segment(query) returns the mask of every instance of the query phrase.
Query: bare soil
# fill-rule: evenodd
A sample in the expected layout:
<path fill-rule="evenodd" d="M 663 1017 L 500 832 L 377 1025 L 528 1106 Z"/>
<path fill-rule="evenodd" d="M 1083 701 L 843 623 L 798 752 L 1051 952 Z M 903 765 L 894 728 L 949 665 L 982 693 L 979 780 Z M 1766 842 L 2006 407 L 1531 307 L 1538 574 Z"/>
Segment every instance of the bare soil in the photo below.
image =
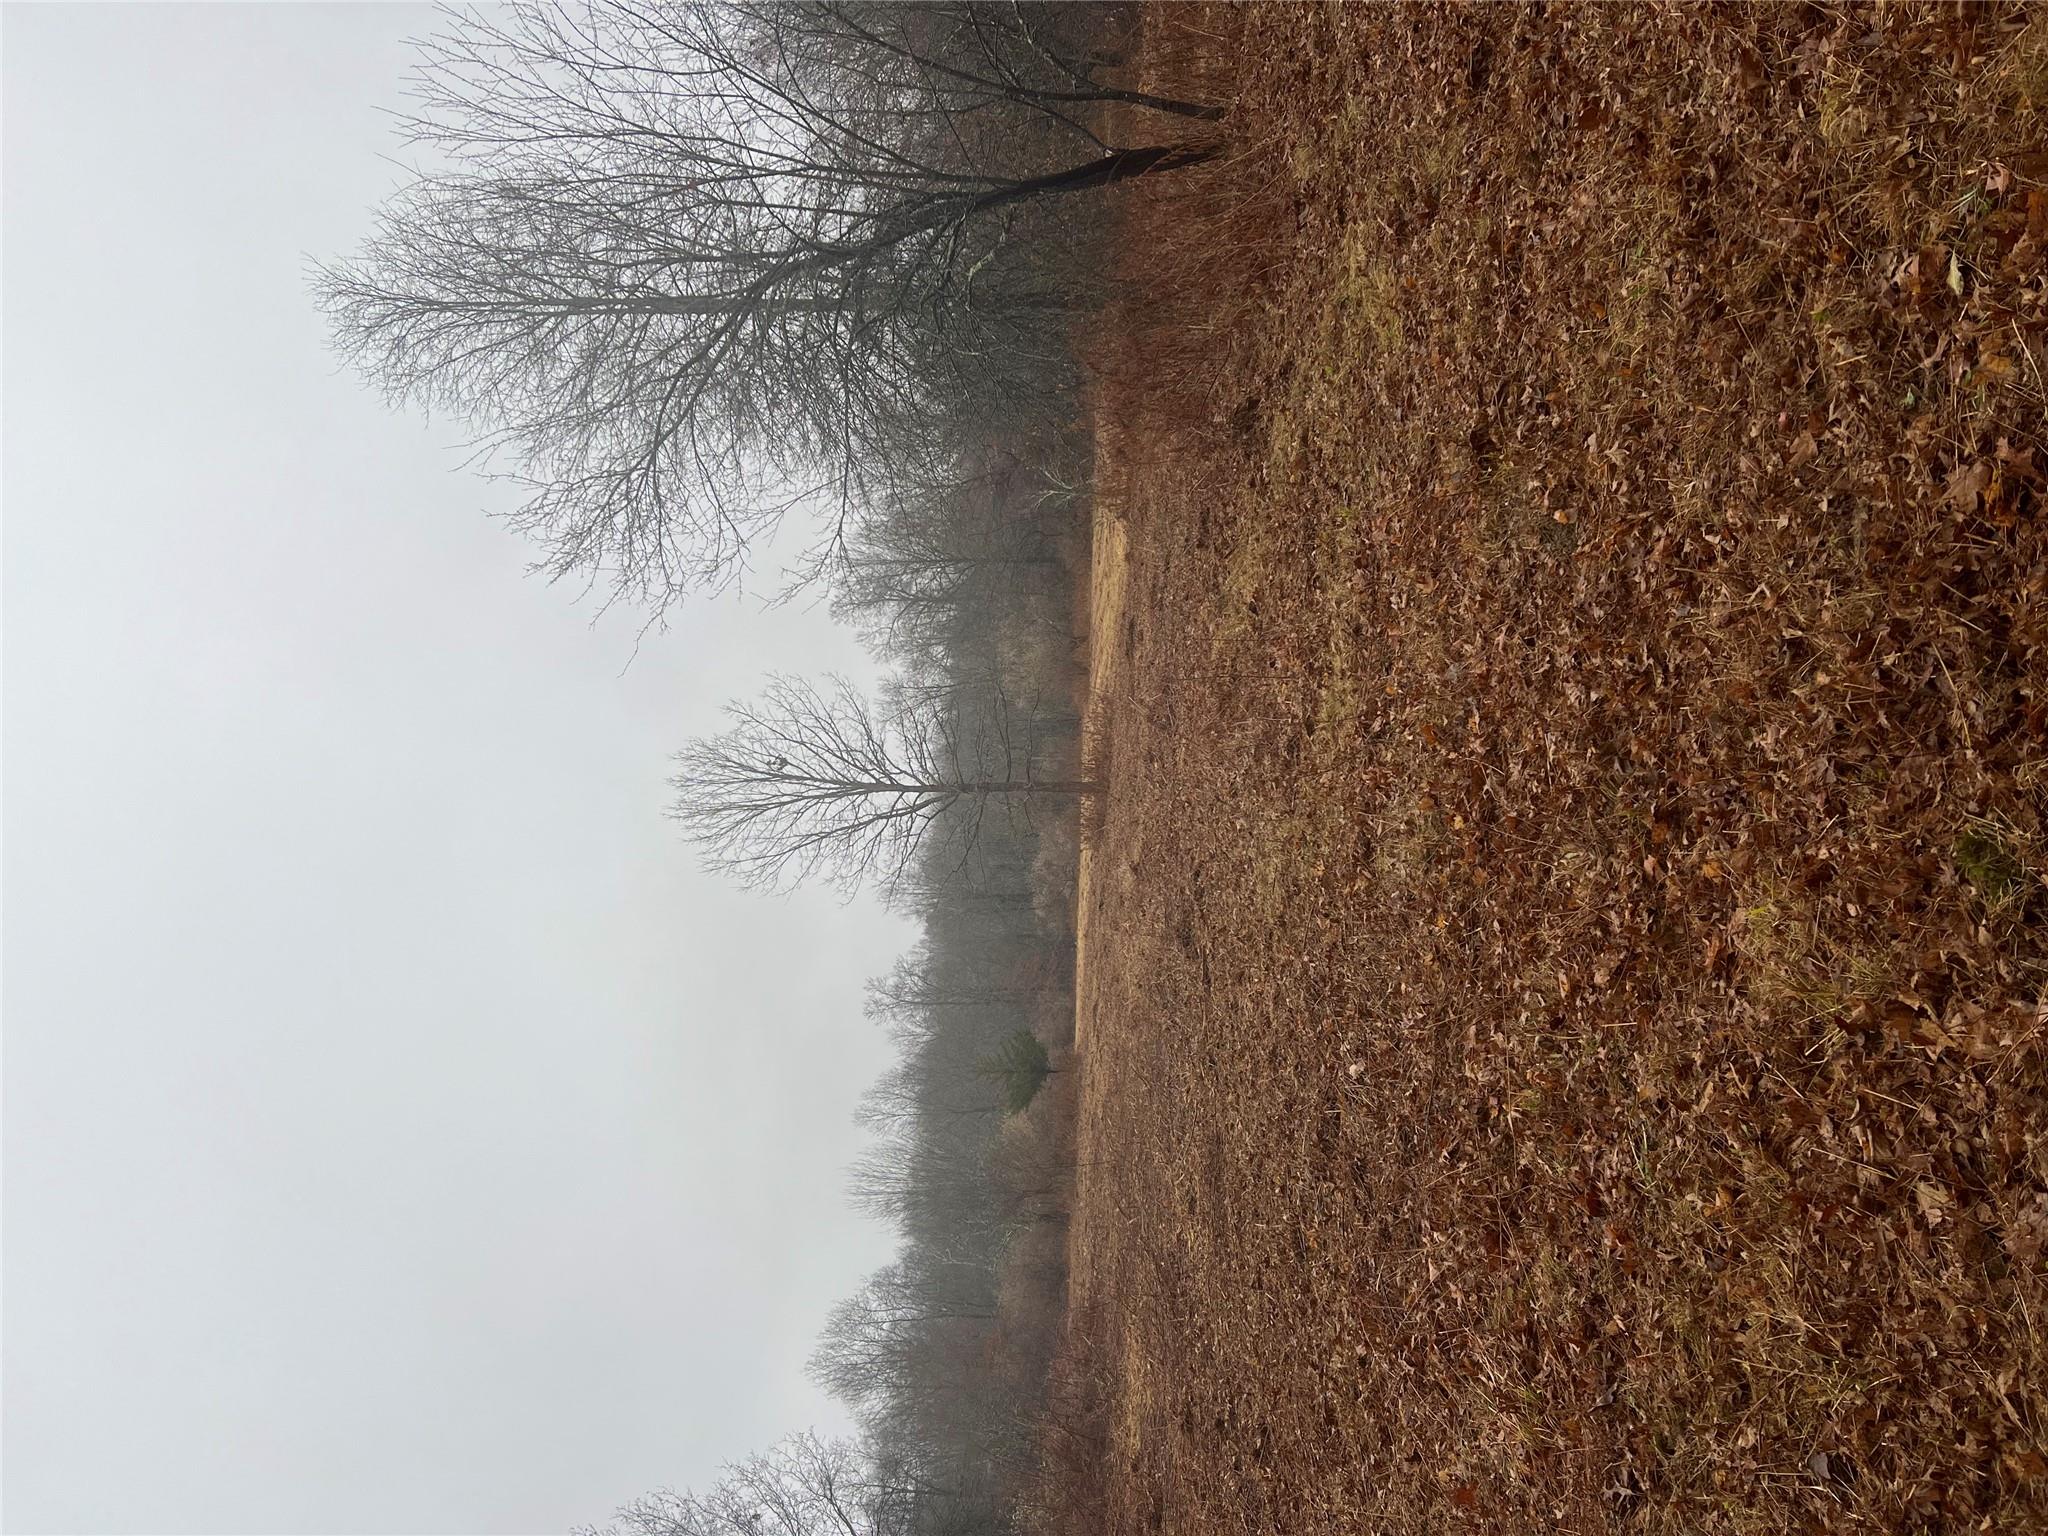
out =
<path fill-rule="evenodd" d="M 1082 907 L 1080 1171 L 1067 1336 L 1054 1380 L 1065 1525 L 1083 1531 L 2034 1531 L 2048 1526 L 2048 892 L 2047 448 L 2048 9 L 1617 7 L 1418 9 L 1357 5 L 1150 13 L 1151 76 L 1198 65 L 1230 88 L 1235 159 L 1145 192 L 1128 245 L 1135 276 L 1211 320 L 1198 339 L 1133 306 L 1104 345 L 1100 492 L 1126 542 L 1117 581 L 1097 580 L 1095 704 L 1113 764 Z"/>

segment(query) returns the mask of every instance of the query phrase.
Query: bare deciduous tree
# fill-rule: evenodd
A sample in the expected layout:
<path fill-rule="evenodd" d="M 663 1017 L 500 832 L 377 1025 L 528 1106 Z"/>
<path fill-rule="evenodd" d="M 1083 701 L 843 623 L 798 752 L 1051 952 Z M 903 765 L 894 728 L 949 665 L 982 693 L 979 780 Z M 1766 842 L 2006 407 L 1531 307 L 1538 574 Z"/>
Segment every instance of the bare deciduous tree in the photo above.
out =
<path fill-rule="evenodd" d="M 979 954 L 957 943 L 942 952 L 926 941 L 898 959 L 887 974 L 868 981 L 866 1013 L 872 1021 L 897 1030 L 904 1039 L 920 1038 L 929 1032 L 918 1016 L 954 1009 L 1021 1009 L 1042 997 L 1066 990 L 1067 977 L 1020 963 L 1022 956 L 1003 957 L 995 944 L 985 942 Z M 989 927 L 977 922 L 987 940 Z"/>
<path fill-rule="evenodd" d="M 932 1082 L 930 1073 L 918 1071 L 912 1064 L 900 1063 L 885 1070 L 863 1094 L 855 1114 L 856 1122 L 869 1130 L 887 1134 L 912 1134 L 918 1124 L 935 1118 L 972 1117 L 991 1122 L 1004 1110 L 1000 1098 L 983 1084 L 956 1085 Z"/>
<path fill-rule="evenodd" d="M 777 676 L 757 701 L 729 706 L 732 729 L 692 744 L 679 755 L 674 813 L 714 866 L 757 888 L 782 889 L 822 873 L 849 891 L 871 881 L 889 889 L 908 872 L 928 838 L 940 839 L 968 857 L 990 803 L 1086 795 L 1097 788 L 1088 780 L 1039 778 L 1028 740 L 1000 692 L 992 692 L 972 711 L 943 708 L 923 700 L 873 706 L 840 677 L 822 686 L 796 677 Z"/>
<path fill-rule="evenodd" d="M 803 1434 L 726 1467 L 723 1479 L 705 1494 L 661 1490 L 620 1507 L 611 1526 L 580 1528 L 572 1536 L 905 1536 L 911 1529 L 915 1502 L 912 1491 L 878 1477 L 853 1443 Z"/>
<path fill-rule="evenodd" d="M 836 511 L 838 528 L 906 458 L 929 452 L 934 420 L 1041 392 L 1066 326 L 1097 290 L 1093 263 L 1079 256 L 1092 222 L 1070 217 L 1075 196 L 1214 158 L 1218 109 L 1109 86 L 1088 43 L 1089 7 L 959 3 L 906 6 L 787 0 L 648 6 L 629 0 L 521 0 L 505 9 L 452 13 L 422 44 L 405 134 L 436 163 L 393 199 L 361 258 L 320 269 L 315 284 L 341 349 L 392 397 L 454 411 L 476 422 L 485 451 L 509 453 L 531 494 L 514 522 L 542 545 L 540 568 L 662 606 L 693 586 L 735 579 L 751 542 L 806 500 Z M 1146 143 L 1107 138 L 1105 107 L 1124 120 L 1186 125 Z"/>
<path fill-rule="evenodd" d="M 930 1347 L 935 1336 L 950 1332 L 978 1336 L 996 1319 L 992 1282 L 986 1266 L 945 1264 L 927 1257 L 916 1267 L 900 1261 L 875 1272 L 857 1293 L 834 1306 L 809 1366 L 813 1378 L 836 1398 L 858 1409 L 906 1391 L 917 1379 L 916 1356 Z M 966 1272 L 958 1279 L 949 1277 L 949 1268 Z"/>
<path fill-rule="evenodd" d="M 1055 539 L 1073 520 L 1067 507 L 1046 508 L 1027 481 L 1030 471 L 1005 454 L 995 460 L 937 465 L 929 479 L 902 476 L 847 535 L 835 568 L 834 611 L 857 622 L 886 650 L 912 661 L 942 654 L 950 620 L 963 609 L 1015 604 L 1036 595 L 1060 591 L 1064 579 Z"/>

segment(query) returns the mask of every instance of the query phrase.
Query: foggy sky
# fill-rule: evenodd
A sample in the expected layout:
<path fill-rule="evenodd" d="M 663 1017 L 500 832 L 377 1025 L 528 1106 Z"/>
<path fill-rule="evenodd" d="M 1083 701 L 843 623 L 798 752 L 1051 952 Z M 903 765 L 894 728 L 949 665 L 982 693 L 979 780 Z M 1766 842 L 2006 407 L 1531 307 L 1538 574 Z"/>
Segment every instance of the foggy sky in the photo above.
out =
<path fill-rule="evenodd" d="M 852 642 L 815 610 L 700 602 L 636 646 L 637 614 L 594 620 L 594 602 L 522 575 L 527 552 L 482 512 L 494 492 L 457 467 L 458 428 L 389 412 L 326 354 L 302 259 L 351 251 L 398 175 L 387 121 L 422 13 L 399 7 L 7 7 L 0 14 L 4 85 L 4 398 L 4 607 L 4 983 L 4 1310 L 0 1518 L 9 1532 L 554 1532 L 804 1427 L 843 1423 L 801 1373 L 826 1307 L 887 1256 L 887 1234 L 844 1209 L 853 1102 L 885 1054 L 859 1013 L 859 985 L 908 941 L 902 924 L 819 891 L 784 900 L 745 896 L 702 872 L 663 814 L 670 754 L 769 669 L 865 671 Z"/>

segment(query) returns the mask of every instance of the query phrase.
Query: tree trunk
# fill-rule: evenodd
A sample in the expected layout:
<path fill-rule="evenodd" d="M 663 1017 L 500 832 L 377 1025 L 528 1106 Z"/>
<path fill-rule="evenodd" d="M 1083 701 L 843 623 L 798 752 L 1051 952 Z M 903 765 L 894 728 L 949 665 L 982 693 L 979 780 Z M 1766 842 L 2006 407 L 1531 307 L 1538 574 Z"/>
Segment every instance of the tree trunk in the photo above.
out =
<path fill-rule="evenodd" d="M 1059 195 L 1186 168 L 1216 158 L 1224 148 L 1220 139 L 1191 144 L 1158 145 L 1116 150 L 1089 162 L 1013 183 L 970 199 L 962 211 L 965 216 L 1043 195 Z"/>

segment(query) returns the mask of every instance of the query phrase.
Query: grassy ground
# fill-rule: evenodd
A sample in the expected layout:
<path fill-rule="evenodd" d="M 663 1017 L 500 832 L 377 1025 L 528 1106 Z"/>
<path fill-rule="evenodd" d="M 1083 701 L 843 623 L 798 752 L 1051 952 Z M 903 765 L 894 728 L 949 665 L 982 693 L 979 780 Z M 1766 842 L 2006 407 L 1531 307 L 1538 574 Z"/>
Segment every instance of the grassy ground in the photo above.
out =
<path fill-rule="evenodd" d="M 2039 1530 L 2048 1519 L 2048 892 L 2048 558 L 2042 472 L 2048 354 L 2048 10 L 1301 7 L 1153 14 L 1154 69 L 1199 55 L 1231 82 L 1241 157 L 1199 186 L 1161 187 L 1136 215 L 1137 275 L 1209 320 L 1199 341 L 1134 311 L 1110 351 L 1100 489 L 1128 534 L 1119 613 L 1093 631 L 1114 783 L 1090 857 L 1080 1031 L 1085 1056 L 1072 1310 L 1057 1392 L 1102 1431 L 1070 1511 L 1088 1531 Z"/>
<path fill-rule="evenodd" d="M 1117 642 L 1123 631 L 1128 553 L 1127 529 L 1119 510 L 1106 499 L 1098 498 L 1094 511 L 1087 600 L 1088 662 L 1086 696 L 1081 702 L 1087 758 L 1085 777 L 1106 780 L 1111 767 L 1105 755 L 1106 703 L 1117 694 L 1122 646 Z M 1075 987 L 1078 996 L 1088 955 L 1087 928 L 1089 914 L 1096 908 L 1096 855 L 1102 807 L 1091 804 L 1085 817 L 1086 832 L 1079 855 L 1075 897 L 1076 962 Z M 1121 440 L 1112 426 L 1098 433 L 1100 450 L 1114 457 L 1121 454 Z M 1078 1049 L 1084 1020 L 1077 1009 L 1075 1041 Z M 1097 633 L 1108 638 L 1097 644 Z"/>

